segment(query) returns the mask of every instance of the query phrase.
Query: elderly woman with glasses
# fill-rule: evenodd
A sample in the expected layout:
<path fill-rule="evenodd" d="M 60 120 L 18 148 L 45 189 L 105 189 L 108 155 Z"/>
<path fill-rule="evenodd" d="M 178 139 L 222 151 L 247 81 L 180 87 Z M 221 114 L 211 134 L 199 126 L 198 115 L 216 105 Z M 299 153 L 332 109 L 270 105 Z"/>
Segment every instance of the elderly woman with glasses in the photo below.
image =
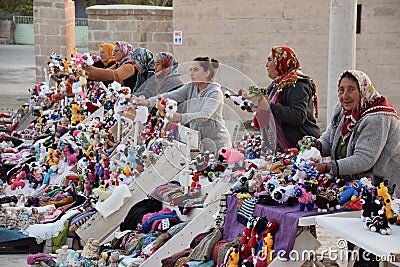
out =
<path fill-rule="evenodd" d="M 84 68 L 89 79 L 99 81 L 116 81 L 123 86 L 133 89 L 135 88 L 136 81 L 137 77 L 137 73 L 133 63 L 129 55 L 132 50 L 134 49 L 132 45 L 126 42 L 122 41 L 117 41 L 114 47 L 113 54 L 116 64 L 110 67 L 105 69 L 92 66 L 85 66 Z"/>

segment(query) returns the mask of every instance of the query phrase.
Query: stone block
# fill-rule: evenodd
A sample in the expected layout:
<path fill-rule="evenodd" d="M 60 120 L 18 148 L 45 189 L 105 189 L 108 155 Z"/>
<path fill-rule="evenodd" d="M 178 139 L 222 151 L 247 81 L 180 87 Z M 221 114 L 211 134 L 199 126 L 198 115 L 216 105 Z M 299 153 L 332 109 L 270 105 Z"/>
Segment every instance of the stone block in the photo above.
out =
<path fill-rule="evenodd" d="M 157 27 L 157 26 L 156 22 L 147 20 L 143 21 L 136 21 L 136 31 L 146 31 L 155 32 Z"/>
<path fill-rule="evenodd" d="M 172 32 L 173 30 L 173 25 L 172 20 L 167 20 L 169 21 L 159 21 L 155 22 L 156 26 L 156 31 L 159 32 Z"/>
<path fill-rule="evenodd" d="M 158 53 L 159 52 L 167 52 L 172 53 L 172 47 L 165 43 L 148 43 L 148 44 L 147 48 L 151 51 L 152 51 L 154 55 Z"/>
<path fill-rule="evenodd" d="M 65 18 L 66 17 L 65 10 L 63 9 L 56 9 L 53 7 L 40 7 L 38 10 L 38 17 L 43 18 L 44 18 L 47 20 L 61 20 Z"/>
<path fill-rule="evenodd" d="M 44 24 L 40 25 L 39 32 L 39 34 L 44 35 L 61 35 L 66 33 L 62 31 L 62 25 L 61 27 L 60 23 L 55 23 L 53 24 Z"/>
<path fill-rule="evenodd" d="M 52 253 L 52 247 L 44 246 L 43 249 L 43 253 L 50 254 Z M 40 264 L 37 266 L 42 266 Z M 42 79 L 41 81 L 43 81 Z"/>
<path fill-rule="evenodd" d="M 114 34 L 111 34 L 111 36 L 110 36 L 110 32 L 102 31 L 92 31 L 94 32 L 90 32 L 88 37 L 92 40 L 105 40 L 110 38 L 111 37 L 114 39 L 112 40 L 119 41 L 124 39 L 120 39 L 116 38 Z"/>
<path fill-rule="evenodd" d="M 96 20 L 88 19 L 88 27 L 92 30 L 107 30 L 108 26 L 108 22 L 106 21 L 100 20 Z"/>
<path fill-rule="evenodd" d="M 157 43 L 158 42 L 162 42 L 160 43 L 166 42 L 164 43 L 172 42 L 173 40 L 173 33 L 170 32 L 166 33 L 159 33 L 155 32 L 152 35 L 153 39 L 152 41 Z"/>
<path fill-rule="evenodd" d="M 73 238 L 69 237 L 67 237 L 66 240 L 65 245 L 67 245 L 69 249 L 72 249 L 73 245 Z"/>
<path fill-rule="evenodd" d="M 61 46 L 65 45 L 65 38 L 64 36 L 60 37 L 62 36 L 49 35 L 45 35 L 47 36 L 44 36 L 45 43 L 49 45 L 56 46 Z"/>
<path fill-rule="evenodd" d="M 296 24 L 295 25 L 294 31 L 297 33 L 308 33 L 312 34 L 323 33 L 329 32 L 329 24 L 330 23 L 325 20 L 317 19 L 310 19 L 306 20 L 298 20 Z"/>
<path fill-rule="evenodd" d="M 4 38 L 9 39 L 13 36 L 11 36 L 12 30 L 12 21 L 10 20 L 0 20 L 0 38 Z"/>
<path fill-rule="evenodd" d="M 135 32 L 133 33 L 132 34 L 132 42 L 135 44 L 139 43 L 143 43 L 152 42 L 151 37 L 151 33 L 150 36 L 145 32 Z"/>
<path fill-rule="evenodd" d="M 122 31 L 118 32 L 114 32 L 114 36 L 115 40 L 125 41 L 129 43 L 130 43 L 135 46 L 132 42 L 133 40 L 133 33 L 131 31 L 127 32 L 123 32 Z"/>

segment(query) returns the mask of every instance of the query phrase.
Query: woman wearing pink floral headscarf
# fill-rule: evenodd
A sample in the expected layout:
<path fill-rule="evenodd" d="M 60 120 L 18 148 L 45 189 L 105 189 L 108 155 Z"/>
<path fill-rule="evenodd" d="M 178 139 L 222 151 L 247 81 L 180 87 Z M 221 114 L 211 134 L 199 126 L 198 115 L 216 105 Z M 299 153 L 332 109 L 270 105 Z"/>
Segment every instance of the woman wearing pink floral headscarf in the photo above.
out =
<path fill-rule="evenodd" d="M 136 74 L 135 68 L 132 61 L 129 56 L 130 52 L 134 50 L 133 46 L 127 42 L 121 41 L 117 41 L 114 46 L 113 55 L 115 59 L 116 64 L 106 69 L 98 68 L 91 66 L 85 66 L 85 70 L 87 74 L 89 79 L 93 80 L 102 81 L 117 81 L 122 85 L 134 89 L 136 82 Z"/>

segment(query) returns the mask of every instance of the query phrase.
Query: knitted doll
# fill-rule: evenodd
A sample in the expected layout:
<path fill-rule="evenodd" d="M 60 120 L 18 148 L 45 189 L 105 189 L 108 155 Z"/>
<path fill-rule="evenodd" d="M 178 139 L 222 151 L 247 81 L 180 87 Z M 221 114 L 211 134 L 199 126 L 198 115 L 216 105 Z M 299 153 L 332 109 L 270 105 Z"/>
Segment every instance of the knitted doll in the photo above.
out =
<path fill-rule="evenodd" d="M 229 148 L 220 148 L 222 149 L 218 150 L 219 160 L 222 161 L 226 161 L 226 164 L 227 162 L 229 168 L 233 168 L 235 164 L 239 164 L 237 165 L 241 166 L 244 160 L 244 155 L 238 151 L 233 150 Z"/>
<path fill-rule="evenodd" d="M 360 180 L 357 180 L 353 183 L 347 186 L 345 186 L 339 189 L 340 195 L 339 193 L 338 200 L 339 205 L 343 205 L 347 203 L 345 202 L 351 201 L 355 201 L 357 197 L 358 197 L 360 193 L 362 188 L 362 184 Z"/>
<path fill-rule="evenodd" d="M 301 186 L 297 186 L 294 191 L 294 196 L 298 199 L 300 211 L 303 211 L 307 208 L 308 211 L 312 211 L 314 206 L 313 199 L 311 192 L 307 192 L 305 188 Z"/>
<path fill-rule="evenodd" d="M 387 179 L 386 181 L 380 183 L 378 187 L 376 188 L 377 194 L 380 198 L 381 197 L 383 205 L 385 210 L 386 216 L 389 221 L 389 223 L 393 224 L 395 220 L 394 219 L 394 214 L 390 207 L 392 206 L 392 199 L 390 195 L 387 187 L 388 183 Z"/>
<path fill-rule="evenodd" d="M 239 265 L 239 261 L 240 259 L 239 254 L 239 250 L 236 248 L 234 248 L 231 252 L 229 256 L 229 259 L 227 267 L 238 267 Z"/>

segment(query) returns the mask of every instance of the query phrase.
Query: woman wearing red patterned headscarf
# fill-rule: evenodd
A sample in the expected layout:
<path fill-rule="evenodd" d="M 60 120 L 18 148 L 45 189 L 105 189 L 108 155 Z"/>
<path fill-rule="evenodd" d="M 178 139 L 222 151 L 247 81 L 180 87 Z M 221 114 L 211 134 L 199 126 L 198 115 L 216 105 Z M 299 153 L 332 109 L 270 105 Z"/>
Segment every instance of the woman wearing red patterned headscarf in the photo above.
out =
<path fill-rule="evenodd" d="M 183 84 L 178 71 L 178 62 L 175 57 L 171 53 L 165 52 L 158 52 L 155 57 L 155 75 L 158 85 L 159 83 L 159 88 L 157 94 L 161 94 L 175 90 L 182 86 Z"/>
<path fill-rule="evenodd" d="M 307 136 L 320 137 L 320 129 L 316 123 L 317 111 L 317 89 L 313 80 L 308 76 L 302 73 L 299 59 L 295 53 L 291 48 L 284 46 L 274 46 L 267 58 L 266 68 L 268 75 L 273 81 L 268 87 L 266 91 L 254 90 L 249 91 L 252 102 L 260 108 L 256 113 L 255 119 L 260 128 L 264 128 L 268 119 L 268 112 L 272 112 L 274 118 L 276 130 L 276 139 L 277 149 L 281 150 L 285 148 L 296 147 L 297 143 L 302 137 Z"/>

